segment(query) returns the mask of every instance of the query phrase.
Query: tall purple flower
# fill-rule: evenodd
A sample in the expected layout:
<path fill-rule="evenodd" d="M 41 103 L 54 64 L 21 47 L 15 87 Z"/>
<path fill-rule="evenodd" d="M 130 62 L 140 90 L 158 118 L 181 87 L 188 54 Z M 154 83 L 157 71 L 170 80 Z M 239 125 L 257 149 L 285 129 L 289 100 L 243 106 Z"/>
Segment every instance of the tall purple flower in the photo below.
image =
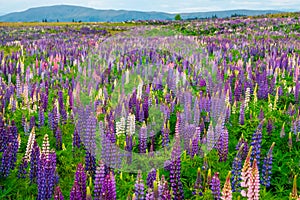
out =
<path fill-rule="evenodd" d="M 95 175 L 94 188 L 94 200 L 101 200 L 101 194 L 102 184 L 104 183 L 106 175 L 105 171 L 105 167 L 104 163 L 100 160 L 97 167 Z"/>
<path fill-rule="evenodd" d="M 37 174 L 38 170 L 38 165 L 40 157 L 40 149 L 36 141 L 36 139 L 33 144 L 33 145 L 30 157 L 30 177 L 31 183 L 35 183 L 36 181 Z"/>
<path fill-rule="evenodd" d="M 18 178 L 26 178 L 27 172 L 28 162 L 26 157 L 23 157 L 21 162 L 19 166 L 18 174 Z"/>
<path fill-rule="evenodd" d="M 267 155 L 264 159 L 264 160 L 263 164 L 262 169 L 261 184 L 267 187 L 270 187 L 270 183 L 272 171 L 272 164 L 273 156 L 272 154 L 275 143 L 273 142 L 269 150 Z"/>
<path fill-rule="evenodd" d="M 220 184 L 219 174 L 217 171 L 212 178 L 210 184 L 212 193 L 215 200 L 220 200 L 220 193 L 221 195 Z"/>
<path fill-rule="evenodd" d="M 264 120 L 258 125 L 258 126 L 256 131 L 253 134 L 252 139 L 251 146 L 253 146 L 253 148 L 251 154 L 251 161 L 253 161 L 255 157 L 257 161 L 257 165 L 259 166 L 260 160 L 261 149 L 262 135 L 262 131 Z"/>
<path fill-rule="evenodd" d="M 101 199 L 110 200 L 116 200 L 116 185 L 114 176 L 112 172 L 111 173 L 106 175 L 105 179 L 102 185 L 101 191 L 102 197 Z"/>
<path fill-rule="evenodd" d="M 74 186 L 77 182 L 79 189 L 80 192 L 82 194 L 80 195 L 82 199 L 85 199 L 86 197 L 86 175 L 83 167 L 81 163 L 80 162 L 77 166 L 77 168 L 75 176 L 75 179 Z"/>
<path fill-rule="evenodd" d="M 180 137 L 178 132 L 176 130 L 175 133 L 175 144 L 174 144 L 171 156 L 170 175 L 171 188 L 172 188 L 175 200 L 180 200 L 184 199 L 183 188 L 181 180 L 181 161 L 180 156 L 181 152 L 180 147 Z M 177 120 L 176 126 L 175 130 L 178 129 L 178 122 Z"/>
<path fill-rule="evenodd" d="M 235 157 L 232 164 L 232 169 L 231 173 L 232 173 L 231 179 L 232 183 L 232 190 L 233 192 L 241 190 L 239 189 L 240 185 L 242 178 L 241 180 L 241 175 L 243 155 L 244 144 L 241 144 Z"/>
<path fill-rule="evenodd" d="M 154 169 L 150 169 L 152 170 L 148 173 L 147 180 L 147 185 L 149 188 L 153 188 L 153 183 L 156 179 L 156 169 L 152 168 Z"/>
<path fill-rule="evenodd" d="M 145 196 L 144 191 L 145 193 L 144 189 L 145 191 L 144 183 L 142 178 L 141 171 L 138 171 L 137 178 L 135 185 L 135 186 L 134 190 L 135 194 L 137 200 L 144 200 L 144 194 Z"/>
<path fill-rule="evenodd" d="M 197 196 L 201 196 L 203 195 L 202 190 L 203 188 L 202 183 L 201 172 L 199 167 L 197 171 L 197 176 L 194 186 L 193 195 Z"/>
<path fill-rule="evenodd" d="M 218 145 L 218 149 L 217 147 L 219 157 L 219 161 L 221 162 L 225 162 L 227 160 L 228 152 L 228 131 L 225 127 L 222 131 L 222 132 L 219 138 Z"/>
<path fill-rule="evenodd" d="M 14 164 L 12 159 L 13 155 L 13 145 L 10 143 L 8 143 L 8 144 L 4 151 L 2 155 L 2 158 L 0 168 L 0 175 L 4 177 L 7 177 L 10 173 L 10 171 L 14 168 Z"/>
<path fill-rule="evenodd" d="M 70 200 L 81 200 L 85 198 L 82 198 L 82 193 L 80 189 L 80 186 L 79 186 L 77 181 L 74 181 L 74 183 L 70 193 Z"/>
<path fill-rule="evenodd" d="M 146 153 L 147 147 L 147 128 L 145 122 L 140 129 L 139 134 L 139 153 Z"/>
<path fill-rule="evenodd" d="M 63 195 L 59 186 L 58 185 L 55 189 L 54 194 L 54 200 L 64 200 L 64 199 Z"/>
<path fill-rule="evenodd" d="M 73 135 L 73 148 L 77 147 L 78 148 L 82 147 L 81 146 L 81 141 L 80 136 L 76 127 L 75 127 Z"/>
<path fill-rule="evenodd" d="M 38 123 L 39 127 L 40 127 L 44 126 L 45 120 L 44 111 L 42 107 L 40 107 L 39 111 L 38 115 L 39 113 L 38 117 L 39 121 L 39 125 Z"/>
<path fill-rule="evenodd" d="M 62 148 L 62 133 L 59 127 L 57 127 L 55 137 L 56 135 L 56 148 L 57 150 L 61 150 Z"/>

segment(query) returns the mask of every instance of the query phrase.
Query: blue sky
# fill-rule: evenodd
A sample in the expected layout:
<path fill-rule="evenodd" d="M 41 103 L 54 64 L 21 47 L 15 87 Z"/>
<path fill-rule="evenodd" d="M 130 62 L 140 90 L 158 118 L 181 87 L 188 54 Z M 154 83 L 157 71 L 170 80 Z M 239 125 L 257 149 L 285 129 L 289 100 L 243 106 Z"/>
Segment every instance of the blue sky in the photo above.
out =
<path fill-rule="evenodd" d="M 258 9 L 262 10 L 266 9 L 287 10 L 300 11 L 300 0 L 179 0 L 111 0 L 42 0 L 0 0 L 0 15 L 12 12 L 18 11 L 22 11 L 32 7 L 35 7 L 61 4 L 76 5 L 91 7 L 98 9 L 121 9 L 130 10 L 153 11 L 162 11 L 172 13 L 182 12 L 211 11 L 221 10 L 240 9 Z"/>

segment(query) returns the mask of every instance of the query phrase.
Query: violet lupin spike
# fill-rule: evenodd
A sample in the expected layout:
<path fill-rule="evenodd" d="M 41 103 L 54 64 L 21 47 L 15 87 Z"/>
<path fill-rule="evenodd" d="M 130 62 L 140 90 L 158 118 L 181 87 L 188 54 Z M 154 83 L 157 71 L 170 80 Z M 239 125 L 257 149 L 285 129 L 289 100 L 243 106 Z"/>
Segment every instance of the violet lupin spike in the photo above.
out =
<path fill-rule="evenodd" d="M 81 163 L 80 162 L 77 166 L 77 168 L 76 172 L 74 186 L 76 181 L 77 183 L 81 194 L 81 198 L 85 199 L 86 197 L 86 175 L 83 167 Z"/>
<path fill-rule="evenodd" d="M 275 145 L 275 142 L 273 142 L 269 150 L 267 155 L 264 159 L 263 165 L 262 168 L 262 173 L 261 184 L 267 187 L 270 187 L 270 183 L 272 171 L 272 166 L 273 154 L 272 156 L 273 149 Z"/>
<path fill-rule="evenodd" d="M 220 183 L 219 174 L 217 171 L 212 178 L 210 184 L 212 192 L 214 199 L 215 200 L 220 200 Z"/>
<path fill-rule="evenodd" d="M 55 189 L 54 196 L 54 200 L 64 200 L 64 199 L 63 195 L 59 186 L 58 185 Z"/>

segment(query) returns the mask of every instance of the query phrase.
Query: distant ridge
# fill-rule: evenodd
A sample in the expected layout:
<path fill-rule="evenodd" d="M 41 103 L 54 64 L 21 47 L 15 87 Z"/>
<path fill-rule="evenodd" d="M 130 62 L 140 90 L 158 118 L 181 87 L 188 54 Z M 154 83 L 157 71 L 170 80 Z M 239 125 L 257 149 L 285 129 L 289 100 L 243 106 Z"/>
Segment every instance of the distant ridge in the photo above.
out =
<path fill-rule="evenodd" d="M 176 14 L 173 14 L 161 12 L 148 12 L 138 11 L 116 10 L 98 10 L 96 9 L 78 6 L 64 5 L 54 5 L 56 6 L 39 7 L 35 8 L 31 8 L 25 11 L 19 12 L 10 13 L 2 16 L 0 16 L 0 22 L 28 22 L 41 21 L 45 19 L 49 22 L 57 21 L 64 22 L 78 21 L 87 22 L 104 22 L 108 21 L 113 22 L 118 22 L 132 20 L 170 20 L 174 19 Z M 226 11 L 199 12 L 189 13 L 179 13 L 183 19 L 194 18 L 205 18 L 215 16 L 220 17 L 218 18 L 229 17 L 234 14 L 241 15 L 252 16 L 265 14 L 270 13 L 279 13 L 282 11 L 270 10 L 230 10 Z"/>

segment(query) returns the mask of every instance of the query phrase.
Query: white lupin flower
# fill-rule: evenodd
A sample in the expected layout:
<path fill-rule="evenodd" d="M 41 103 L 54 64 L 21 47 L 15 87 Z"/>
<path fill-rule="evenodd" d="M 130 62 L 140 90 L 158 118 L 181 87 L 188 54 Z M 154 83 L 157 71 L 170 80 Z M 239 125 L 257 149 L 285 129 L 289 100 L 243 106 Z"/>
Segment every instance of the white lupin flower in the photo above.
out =
<path fill-rule="evenodd" d="M 35 138 L 35 127 L 33 127 L 30 133 L 29 138 L 27 144 L 25 155 L 25 156 L 28 161 L 30 160 L 30 157 L 33 146 Z"/>
<path fill-rule="evenodd" d="M 130 114 L 128 117 L 127 122 L 127 126 L 126 133 L 127 135 L 131 135 L 132 136 L 135 132 L 135 116 L 134 114 Z"/>
<path fill-rule="evenodd" d="M 248 87 L 246 88 L 245 97 L 245 105 L 244 103 L 245 107 L 245 110 L 248 110 L 248 105 L 250 101 L 250 88 Z"/>

